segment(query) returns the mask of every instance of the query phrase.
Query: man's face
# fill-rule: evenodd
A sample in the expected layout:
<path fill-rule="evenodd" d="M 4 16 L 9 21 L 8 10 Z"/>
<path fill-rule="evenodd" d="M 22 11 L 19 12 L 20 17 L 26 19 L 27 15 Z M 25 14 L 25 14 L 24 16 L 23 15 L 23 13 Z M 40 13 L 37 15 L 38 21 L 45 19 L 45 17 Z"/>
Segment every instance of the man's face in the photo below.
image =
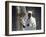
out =
<path fill-rule="evenodd" d="M 28 18 L 32 17 L 31 16 L 31 13 L 28 13 Z"/>

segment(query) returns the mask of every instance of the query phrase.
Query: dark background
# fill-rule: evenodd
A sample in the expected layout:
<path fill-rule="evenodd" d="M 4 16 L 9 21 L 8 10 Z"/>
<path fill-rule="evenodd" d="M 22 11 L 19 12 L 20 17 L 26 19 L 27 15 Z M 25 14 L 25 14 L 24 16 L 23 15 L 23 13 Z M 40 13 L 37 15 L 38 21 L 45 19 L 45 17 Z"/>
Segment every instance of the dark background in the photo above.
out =
<path fill-rule="evenodd" d="M 39 30 L 41 29 L 41 7 L 27 7 L 26 5 L 26 10 L 29 11 L 33 11 L 33 12 L 32 16 L 36 18 L 36 29 Z M 12 6 L 12 31 L 16 31 L 17 30 L 17 26 L 16 22 L 17 18 L 16 19 L 17 15 L 16 12 L 17 14 L 17 10 L 16 6 Z"/>
<path fill-rule="evenodd" d="M 17 17 L 16 19 L 17 15 L 16 16 L 17 11 L 16 6 L 12 6 L 12 31 L 16 31 L 17 29 L 17 23 L 16 25 Z"/>

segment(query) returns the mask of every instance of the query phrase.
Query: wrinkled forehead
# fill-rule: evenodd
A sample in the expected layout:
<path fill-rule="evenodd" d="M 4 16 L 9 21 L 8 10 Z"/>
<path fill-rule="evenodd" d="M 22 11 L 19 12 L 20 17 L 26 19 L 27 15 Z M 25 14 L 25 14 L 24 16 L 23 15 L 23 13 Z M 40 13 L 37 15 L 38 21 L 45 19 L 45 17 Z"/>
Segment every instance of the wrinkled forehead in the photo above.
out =
<path fill-rule="evenodd" d="M 28 13 L 32 14 L 32 11 L 28 11 Z"/>

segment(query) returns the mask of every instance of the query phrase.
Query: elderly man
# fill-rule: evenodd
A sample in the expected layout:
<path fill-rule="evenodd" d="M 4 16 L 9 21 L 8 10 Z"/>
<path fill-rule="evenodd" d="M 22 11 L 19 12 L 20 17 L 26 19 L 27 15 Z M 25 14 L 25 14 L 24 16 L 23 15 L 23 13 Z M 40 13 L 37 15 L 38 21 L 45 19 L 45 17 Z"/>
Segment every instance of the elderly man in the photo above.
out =
<path fill-rule="evenodd" d="M 28 15 L 28 19 L 26 15 L 25 18 L 23 19 L 23 30 L 36 30 L 36 19 L 32 16 L 32 11 L 28 11 L 28 14 L 27 15 Z M 25 19 L 26 18 L 26 19 Z"/>

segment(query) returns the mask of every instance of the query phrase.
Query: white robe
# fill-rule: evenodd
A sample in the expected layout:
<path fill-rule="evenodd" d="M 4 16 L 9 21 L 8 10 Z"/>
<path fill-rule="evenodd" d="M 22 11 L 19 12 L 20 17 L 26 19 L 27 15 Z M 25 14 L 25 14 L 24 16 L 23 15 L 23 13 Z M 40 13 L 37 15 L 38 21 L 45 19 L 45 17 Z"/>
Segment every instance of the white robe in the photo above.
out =
<path fill-rule="evenodd" d="M 23 18 L 23 25 L 26 27 L 22 29 L 25 30 L 36 30 L 36 19 L 35 18 L 31 16 L 31 18 L 29 19 L 27 17 Z M 29 23 L 29 26 L 26 25 Z M 28 19 L 28 21 L 26 20 Z M 26 19 L 25 20 L 25 18 L 26 18 Z"/>

